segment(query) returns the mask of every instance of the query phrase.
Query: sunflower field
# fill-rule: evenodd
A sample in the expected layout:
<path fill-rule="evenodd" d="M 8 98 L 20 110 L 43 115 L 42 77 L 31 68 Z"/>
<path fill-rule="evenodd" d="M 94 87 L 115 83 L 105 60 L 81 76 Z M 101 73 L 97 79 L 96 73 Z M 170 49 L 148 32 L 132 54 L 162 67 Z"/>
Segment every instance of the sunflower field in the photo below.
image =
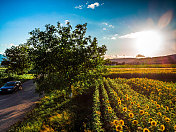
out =
<path fill-rule="evenodd" d="M 171 82 L 170 83 L 161 81 L 144 78 L 133 78 L 129 79 L 119 78 L 114 79 L 106 78 L 95 80 L 95 84 L 91 86 L 90 91 L 85 94 L 76 96 L 69 98 L 68 96 L 66 99 L 62 92 L 56 92 L 48 96 L 43 97 L 36 107 L 29 115 L 25 120 L 11 127 L 10 131 L 39 131 L 43 132 L 56 131 L 74 131 L 97 132 L 101 131 L 112 132 L 120 131 L 129 132 L 172 132 L 176 131 L 176 88 L 176 84 Z"/>
<path fill-rule="evenodd" d="M 141 131 L 145 132 L 154 131 L 167 131 L 169 132 L 176 131 L 176 108 L 175 104 L 176 100 L 175 96 L 176 94 L 175 83 L 167 83 L 159 81 L 143 78 L 121 79 L 122 78 L 114 79 L 107 79 L 99 80 L 99 89 L 95 90 L 96 99 L 95 103 L 100 101 L 100 105 L 96 106 L 97 111 L 96 112 L 95 117 L 99 117 L 95 123 L 97 131 L 103 127 L 105 131 Z"/>

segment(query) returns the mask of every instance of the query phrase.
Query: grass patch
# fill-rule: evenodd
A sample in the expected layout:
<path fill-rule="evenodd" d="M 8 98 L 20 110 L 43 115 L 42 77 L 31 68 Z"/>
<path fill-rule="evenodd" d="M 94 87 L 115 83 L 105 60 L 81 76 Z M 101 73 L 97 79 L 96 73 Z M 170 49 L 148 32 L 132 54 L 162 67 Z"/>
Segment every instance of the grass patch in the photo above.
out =
<path fill-rule="evenodd" d="M 9 130 L 9 132 L 13 132 L 16 131 L 20 132 L 25 131 L 31 132 L 36 131 L 44 132 L 49 131 L 84 131 L 85 129 L 89 129 L 91 117 L 92 109 L 91 104 L 92 106 L 92 92 L 87 92 L 81 95 L 76 96 L 72 98 L 66 95 L 64 91 L 62 92 L 57 90 L 44 97 L 37 103 L 36 102 L 36 107 L 30 112 L 27 114 L 23 121 L 21 121 L 12 126 Z"/>

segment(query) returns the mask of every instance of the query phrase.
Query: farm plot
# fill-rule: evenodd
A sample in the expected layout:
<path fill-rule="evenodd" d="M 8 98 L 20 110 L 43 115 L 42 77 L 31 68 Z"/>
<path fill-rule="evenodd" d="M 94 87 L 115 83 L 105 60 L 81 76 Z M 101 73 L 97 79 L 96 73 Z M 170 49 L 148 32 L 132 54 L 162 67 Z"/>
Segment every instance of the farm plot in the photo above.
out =
<path fill-rule="evenodd" d="M 90 88 L 91 92 L 86 94 L 76 96 L 72 98 L 65 98 L 62 92 L 58 92 L 54 93 L 49 96 L 45 96 L 39 103 L 35 109 L 29 114 L 28 118 L 12 127 L 9 131 L 77 131 L 86 131 L 84 132 L 93 131 L 100 131 L 113 132 L 117 131 L 132 132 L 150 132 L 159 131 L 172 132 L 176 131 L 176 119 L 175 95 L 176 83 L 169 83 L 151 79 L 141 78 L 124 79 L 120 78 L 116 79 L 104 78 L 95 81 L 94 85 Z"/>
<path fill-rule="evenodd" d="M 176 82 L 176 68 L 108 68 L 109 73 L 105 75 L 106 77 L 113 78 L 120 78 L 118 77 L 125 78 L 129 78 L 127 79 L 134 78 L 147 78 L 154 79 L 162 81 L 171 81 Z"/>
<path fill-rule="evenodd" d="M 95 95 L 94 99 L 96 99 L 95 103 L 100 101 L 99 105 L 98 109 L 93 117 L 99 117 L 95 119 L 97 122 L 94 121 L 94 126 L 96 126 L 100 129 L 104 128 L 105 131 L 142 131 L 146 132 L 153 131 L 172 131 L 176 130 L 175 111 L 175 97 L 174 99 L 175 91 L 175 84 L 170 84 L 159 81 L 154 81 L 149 79 L 145 79 L 149 84 L 149 81 L 153 87 L 149 90 L 150 92 L 146 92 L 144 87 L 144 91 L 133 87 L 131 80 L 119 79 L 105 79 L 99 82 L 99 89 L 95 89 Z M 170 93 L 174 96 L 166 95 L 165 92 L 171 89 L 174 92 Z M 140 88 L 143 88 L 142 81 L 144 85 L 146 82 L 141 80 Z M 161 87 L 156 83 L 160 83 L 164 84 Z M 138 81 L 132 80 L 138 84 Z M 159 95 L 159 92 L 162 93 L 162 96 Z"/>

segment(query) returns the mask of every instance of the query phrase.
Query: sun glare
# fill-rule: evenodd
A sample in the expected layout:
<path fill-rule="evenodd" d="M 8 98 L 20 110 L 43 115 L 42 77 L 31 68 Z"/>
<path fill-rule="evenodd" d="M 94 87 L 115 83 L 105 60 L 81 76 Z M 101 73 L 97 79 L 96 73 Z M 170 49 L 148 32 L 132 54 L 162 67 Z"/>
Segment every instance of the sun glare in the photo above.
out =
<path fill-rule="evenodd" d="M 163 40 L 161 34 L 159 32 L 152 30 L 148 31 L 145 31 L 139 32 L 136 38 L 136 46 L 139 53 L 144 55 L 147 56 L 152 56 L 159 50 Z"/>

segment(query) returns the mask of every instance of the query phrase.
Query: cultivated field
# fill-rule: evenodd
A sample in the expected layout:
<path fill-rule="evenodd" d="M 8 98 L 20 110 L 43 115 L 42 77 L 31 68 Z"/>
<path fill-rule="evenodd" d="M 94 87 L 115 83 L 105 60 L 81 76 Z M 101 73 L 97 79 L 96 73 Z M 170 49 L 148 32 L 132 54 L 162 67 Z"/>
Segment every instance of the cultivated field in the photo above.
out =
<path fill-rule="evenodd" d="M 135 66 L 129 65 L 121 65 L 117 66 L 109 66 L 108 71 L 109 71 L 106 75 L 106 77 L 115 78 L 121 77 L 122 78 L 147 78 L 159 80 L 164 81 L 169 81 L 176 82 L 176 70 L 175 65 L 143 65 L 133 65 Z"/>
<path fill-rule="evenodd" d="M 176 97 L 175 99 L 176 91 L 176 84 L 149 79 L 143 78 L 121 79 L 123 78 L 114 79 L 106 78 L 108 79 L 103 78 L 95 82 L 92 92 L 88 95 L 83 95 L 80 97 L 73 97 L 72 99 L 64 98 L 63 93 L 61 92 L 56 92 L 50 95 L 51 96 L 46 96 L 39 102 L 38 107 L 34 109 L 24 121 L 11 128 L 11 131 L 67 131 L 77 130 L 90 131 L 142 131 L 146 132 L 153 131 L 168 131 L 170 132 L 176 130 L 176 122 L 175 118 L 176 112 Z"/>
<path fill-rule="evenodd" d="M 159 64 L 145 65 L 147 64 L 143 65 L 131 65 L 125 64 L 127 65 L 110 65 L 106 67 L 109 68 L 176 68 L 176 64 Z"/>

